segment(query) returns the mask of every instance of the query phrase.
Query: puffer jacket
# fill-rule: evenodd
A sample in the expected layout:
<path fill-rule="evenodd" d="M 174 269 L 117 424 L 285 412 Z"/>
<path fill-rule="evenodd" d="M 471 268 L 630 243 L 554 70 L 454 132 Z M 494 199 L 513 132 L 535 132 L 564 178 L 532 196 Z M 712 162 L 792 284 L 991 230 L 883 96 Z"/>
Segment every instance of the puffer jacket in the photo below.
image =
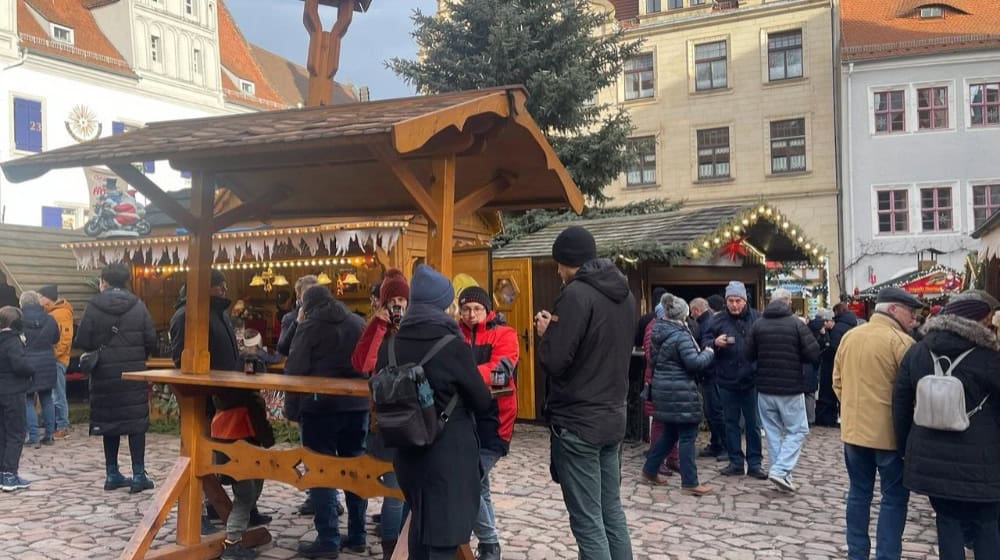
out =
<path fill-rule="evenodd" d="M 756 388 L 760 393 L 776 395 L 794 395 L 808 392 L 808 380 L 804 373 L 804 365 L 818 363 L 820 350 L 817 341 L 803 320 L 793 314 L 789 305 L 785 301 L 777 300 L 772 302 L 766 307 L 762 319 L 755 323 L 748 334 L 746 348 L 748 360 L 756 362 L 757 366 L 755 381 Z"/>
<path fill-rule="evenodd" d="M 26 304 L 22 310 L 23 316 L 22 321 L 24 334 L 26 338 L 26 356 L 34 372 L 33 380 L 29 393 L 45 391 L 53 389 L 56 384 L 56 360 L 53 347 L 59 340 L 59 328 L 54 319 L 45 312 L 41 305 L 35 304 Z"/>
<path fill-rule="evenodd" d="M 715 314 L 701 331 L 702 348 L 713 348 L 716 353 L 714 368 L 715 380 L 719 386 L 731 390 L 746 390 L 752 388 L 757 365 L 746 357 L 746 338 L 752 326 L 760 317 L 760 313 L 747 305 L 741 314 L 733 315 L 727 310 Z M 724 334 L 734 337 L 737 343 L 720 348 L 715 348 L 715 339 Z"/>
<path fill-rule="evenodd" d="M 952 315 L 942 315 L 928 319 L 924 328 L 925 336 L 908 350 L 903 359 L 894 385 L 892 398 L 893 424 L 900 448 L 905 449 L 904 485 L 912 491 L 933 497 L 970 502 L 1000 502 L 1000 376 L 996 368 L 1000 360 L 1000 344 L 995 336 L 986 326 Z M 969 349 L 973 349 L 951 373 L 964 384 L 966 410 L 972 410 L 989 394 L 982 409 L 970 418 L 970 427 L 964 432 L 941 431 L 916 426 L 913 422 L 917 382 L 934 371 L 930 352 L 953 359 Z"/>
<path fill-rule="evenodd" d="M 54 302 L 44 306 L 45 311 L 56 321 L 60 331 L 60 337 L 54 348 L 55 357 L 58 362 L 64 365 L 68 365 L 72 343 L 74 324 L 74 315 L 72 305 L 64 299 L 60 298 Z"/>
<path fill-rule="evenodd" d="M 28 391 L 34 371 L 26 357 L 25 345 L 20 334 L 12 329 L 0 330 L 0 395 L 7 395 L 24 394 Z"/>
<path fill-rule="evenodd" d="M 702 417 L 702 408 L 701 399 L 696 380 L 701 372 L 708 368 L 714 360 L 714 352 L 711 348 L 700 351 L 691 333 L 685 325 L 669 320 L 657 319 L 650 338 L 651 348 L 651 355 L 655 357 L 650 394 L 653 404 L 653 416 L 662 422 L 680 424 L 695 424 L 700 422 Z"/>

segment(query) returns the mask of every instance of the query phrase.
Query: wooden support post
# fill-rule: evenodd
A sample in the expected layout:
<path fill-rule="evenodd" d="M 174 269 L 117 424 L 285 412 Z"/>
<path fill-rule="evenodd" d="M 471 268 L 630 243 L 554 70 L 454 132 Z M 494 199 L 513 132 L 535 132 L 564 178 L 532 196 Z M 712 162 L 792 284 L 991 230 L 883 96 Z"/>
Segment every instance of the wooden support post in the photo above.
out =
<path fill-rule="evenodd" d="M 428 231 L 428 263 L 448 279 L 452 277 L 452 260 L 455 218 L 455 200 L 456 158 L 454 154 L 436 157 L 432 161 L 433 180 L 430 195 L 433 205 L 437 211 L 440 219 Z"/>
<path fill-rule="evenodd" d="M 181 359 L 181 369 L 186 373 L 208 374 L 210 367 L 210 357 L 208 345 L 209 306 L 210 298 L 209 289 L 213 251 L 212 247 L 214 200 L 214 177 L 210 174 L 202 172 L 194 172 L 192 178 L 191 208 L 197 227 L 189 233 L 188 268 L 186 290 L 186 311 L 184 341 L 184 348 Z"/>
<path fill-rule="evenodd" d="M 181 442 L 180 455 L 187 458 L 192 462 L 187 476 L 186 485 L 178 497 L 177 543 L 184 546 L 192 546 L 201 542 L 202 482 L 197 476 L 198 446 L 201 438 L 207 431 L 206 398 L 203 392 L 175 387 L 181 416 L 180 420 Z"/>
<path fill-rule="evenodd" d="M 120 558 L 124 560 L 138 560 L 144 558 L 151 544 L 177 499 L 189 481 L 192 470 L 190 457 L 179 457 L 165 480 L 161 483 L 153 504 L 148 508 L 140 525 L 127 544 Z"/>

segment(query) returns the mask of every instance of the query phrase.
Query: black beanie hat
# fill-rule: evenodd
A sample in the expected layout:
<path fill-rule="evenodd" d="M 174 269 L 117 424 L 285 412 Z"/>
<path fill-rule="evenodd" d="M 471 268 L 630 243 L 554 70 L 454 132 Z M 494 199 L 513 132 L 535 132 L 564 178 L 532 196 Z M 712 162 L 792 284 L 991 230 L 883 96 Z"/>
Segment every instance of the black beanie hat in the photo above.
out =
<path fill-rule="evenodd" d="M 588 230 L 580 226 L 571 226 L 562 231 L 555 240 L 552 247 L 552 257 L 557 263 L 572 267 L 578 267 L 593 259 L 597 256 L 595 239 Z"/>
<path fill-rule="evenodd" d="M 459 295 L 458 302 L 460 306 L 466 303 L 478 303 L 484 307 L 487 311 L 491 311 L 491 304 L 489 294 L 482 288 L 478 286 L 471 286 L 464 289 Z"/>
<path fill-rule="evenodd" d="M 725 300 L 722 296 L 717 294 L 713 294 L 707 298 L 708 303 L 711 310 L 715 312 L 722 311 L 725 307 Z"/>
<path fill-rule="evenodd" d="M 39 294 L 53 301 L 57 301 L 59 299 L 58 294 L 58 285 L 53 284 L 43 286 L 37 290 Z"/>
<path fill-rule="evenodd" d="M 327 302 L 333 301 L 334 297 L 327 286 L 318 284 L 309 287 L 303 294 L 302 299 L 302 306 L 306 311 L 310 311 L 319 306 Z"/>

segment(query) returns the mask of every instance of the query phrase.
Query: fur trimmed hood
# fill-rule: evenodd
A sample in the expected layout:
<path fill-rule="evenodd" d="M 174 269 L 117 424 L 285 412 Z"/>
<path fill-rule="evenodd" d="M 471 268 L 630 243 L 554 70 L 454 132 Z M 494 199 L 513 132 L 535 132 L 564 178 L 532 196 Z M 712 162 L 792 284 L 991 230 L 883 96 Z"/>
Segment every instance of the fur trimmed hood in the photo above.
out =
<path fill-rule="evenodd" d="M 1000 351 L 1000 340 L 992 330 L 978 322 L 953 315 L 945 314 L 930 318 L 921 329 L 922 333 L 926 335 L 936 331 L 952 333 L 972 342 L 978 346 L 995 351 Z"/>

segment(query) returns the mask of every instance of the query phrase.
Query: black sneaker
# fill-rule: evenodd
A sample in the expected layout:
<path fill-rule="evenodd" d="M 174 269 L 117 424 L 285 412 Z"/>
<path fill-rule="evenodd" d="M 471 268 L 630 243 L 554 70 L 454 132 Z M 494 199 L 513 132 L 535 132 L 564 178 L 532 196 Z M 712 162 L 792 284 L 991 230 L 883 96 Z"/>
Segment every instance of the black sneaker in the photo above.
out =
<path fill-rule="evenodd" d="M 726 476 L 742 476 L 745 474 L 742 466 L 738 466 L 730 464 L 725 467 L 719 471 L 721 475 Z"/>
<path fill-rule="evenodd" d="M 313 559 L 317 558 L 336 559 L 339 555 L 339 547 L 331 543 L 322 543 L 318 541 L 308 543 L 300 543 L 297 550 L 300 555 L 306 558 Z"/>
<path fill-rule="evenodd" d="M 367 553 L 367 546 L 366 542 L 351 544 L 342 536 L 340 551 L 345 551 L 354 553 L 359 554 L 363 554 Z"/>
<path fill-rule="evenodd" d="M 698 452 L 698 457 L 717 457 L 722 451 L 714 448 L 710 446 L 706 446 Z"/>
<path fill-rule="evenodd" d="M 307 497 L 302 504 L 298 507 L 297 512 L 300 515 L 310 515 L 310 516 L 315 514 L 315 510 L 312 504 L 310 499 Z"/>
<path fill-rule="evenodd" d="M 477 560 L 501 560 L 501 549 L 499 543 L 478 543 L 476 556 Z"/>
<path fill-rule="evenodd" d="M 110 491 L 122 488 L 129 488 L 132 483 L 132 478 L 123 476 L 121 473 L 114 473 L 106 475 L 104 486 L 104 491 Z"/>
<path fill-rule="evenodd" d="M 54 444 L 54 439 L 51 437 L 46 437 L 40 440 L 40 445 L 47 446 L 55 445 Z"/>
<path fill-rule="evenodd" d="M 243 546 L 242 541 L 230 542 L 227 539 L 224 543 L 224 549 L 220 557 L 220 560 L 251 560 L 257 558 L 257 553 L 253 550 Z"/>
<path fill-rule="evenodd" d="M 763 470 L 759 468 L 755 468 L 751 469 L 747 472 L 747 476 L 760 480 L 768 480 L 768 474 L 763 471 Z"/>
<path fill-rule="evenodd" d="M 272 517 L 268 515 L 260 513 L 255 507 L 251 512 L 249 519 L 249 526 L 254 527 L 267 525 L 271 523 Z"/>

